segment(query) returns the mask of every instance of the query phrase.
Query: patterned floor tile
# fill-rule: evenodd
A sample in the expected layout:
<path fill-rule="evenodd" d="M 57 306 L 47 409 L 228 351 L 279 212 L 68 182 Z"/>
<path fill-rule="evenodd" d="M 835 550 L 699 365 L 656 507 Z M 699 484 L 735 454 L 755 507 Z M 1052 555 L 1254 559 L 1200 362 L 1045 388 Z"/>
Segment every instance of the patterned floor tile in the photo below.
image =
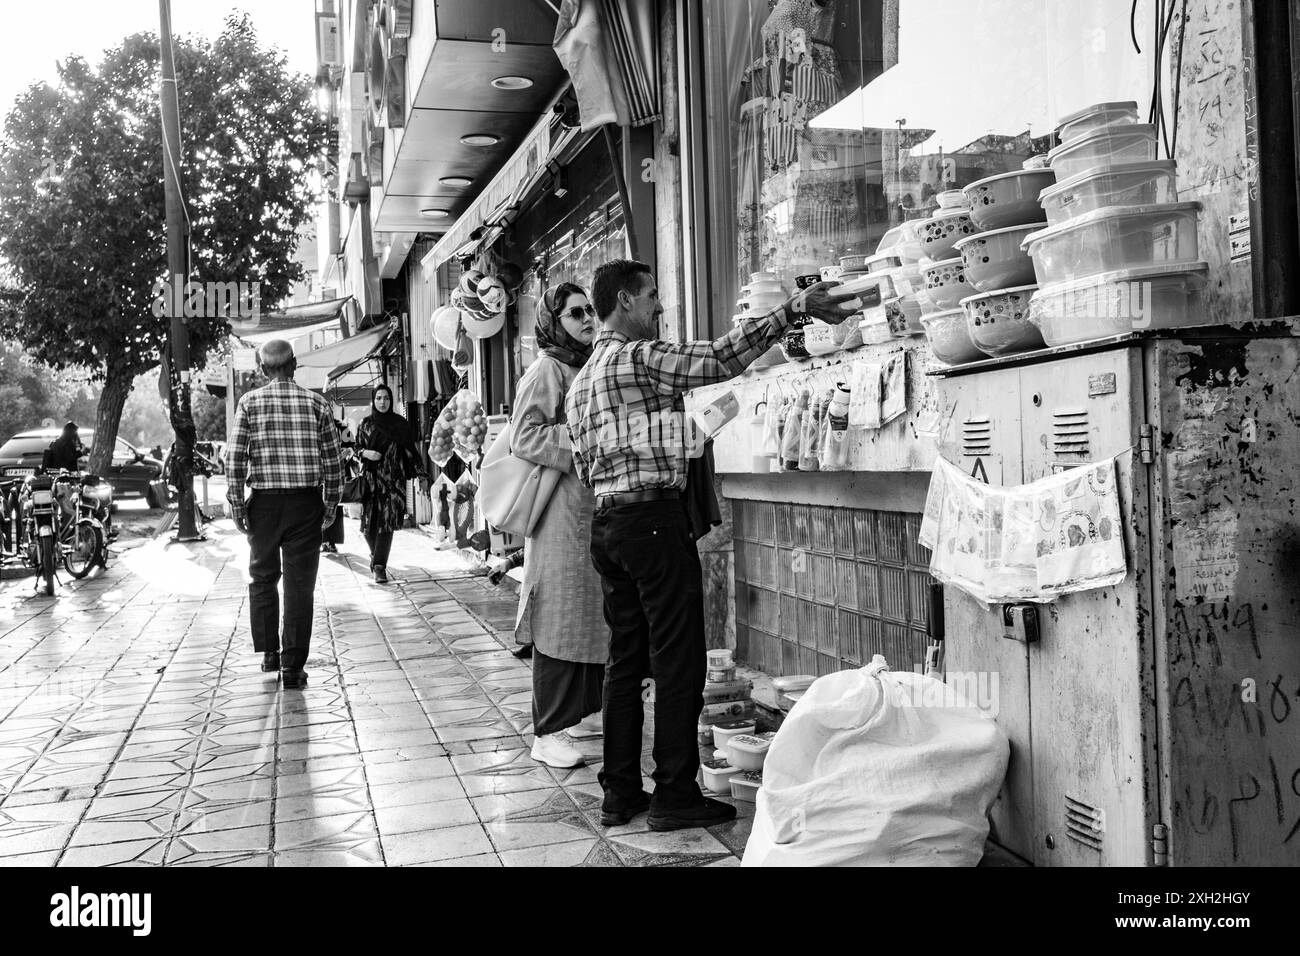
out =
<path fill-rule="evenodd" d="M 704 829 L 685 829 L 676 831 L 632 833 L 609 839 L 610 844 L 625 864 L 632 866 L 689 866 L 700 865 L 733 855 L 728 847 Z"/>
<path fill-rule="evenodd" d="M 369 812 L 371 808 L 367 790 L 362 786 L 350 792 L 312 793 L 288 796 L 278 796 L 275 802 L 275 819 L 277 824 L 328 816 Z"/>
<path fill-rule="evenodd" d="M 442 861 L 494 852 L 492 844 L 481 824 L 474 824 L 381 836 L 386 862 L 390 865 L 401 866 Z"/>
<path fill-rule="evenodd" d="M 501 864 L 507 867 L 566 867 L 623 865 L 616 854 L 601 840 L 592 838 L 560 843 L 549 844 L 504 851 L 500 854 Z"/>
<path fill-rule="evenodd" d="M 546 767 L 533 761 L 525 749 L 514 751 L 503 751 L 481 754 L 475 753 L 450 757 L 467 791 L 472 796 L 506 793 L 555 787 L 555 781 Z"/>
<path fill-rule="evenodd" d="M 373 814 L 368 812 L 355 812 L 343 814 L 288 821 L 277 821 L 275 827 L 275 850 L 345 848 L 375 839 L 377 835 Z"/>
<path fill-rule="evenodd" d="M 345 849 L 301 849 L 278 851 L 274 854 L 274 866 L 278 868 L 295 867 L 366 867 L 383 866 L 382 853 L 378 840 Z"/>
<path fill-rule="evenodd" d="M 380 834 L 396 834 L 429 830 L 476 823 L 480 820 L 468 798 L 461 797 L 457 799 L 440 800 L 395 806 L 377 806 L 374 811 Z"/>
<path fill-rule="evenodd" d="M 135 864 L 152 865 L 162 865 L 168 841 L 164 839 L 147 839 L 138 841 L 71 848 L 60 857 L 58 865 L 66 867 L 98 867 Z"/>
<path fill-rule="evenodd" d="M 166 862 L 170 864 L 181 862 L 196 853 L 245 854 L 268 852 L 271 845 L 271 825 L 262 825 L 243 828 L 180 834 L 168 847 Z"/>

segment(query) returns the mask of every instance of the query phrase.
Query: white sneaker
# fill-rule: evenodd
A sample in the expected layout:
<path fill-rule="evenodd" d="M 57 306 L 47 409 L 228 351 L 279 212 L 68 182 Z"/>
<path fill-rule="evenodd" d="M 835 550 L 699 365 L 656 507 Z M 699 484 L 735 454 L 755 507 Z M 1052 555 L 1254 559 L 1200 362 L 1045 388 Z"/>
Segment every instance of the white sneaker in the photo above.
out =
<path fill-rule="evenodd" d="M 566 730 L 567 735 L 574 739 L 585 739 L 603 736 L 603 718 L 601 713 L 597 712 L 586 717 L 578 724 Z"/>
<path fill-rule="evenodd" d="M 581 753 L 566 742 L 562 734 L 550 734 L 536 738 L 531 750 L 531 758 L 535 761 L 559 769 L 578 767 L 586 762 Z"/>

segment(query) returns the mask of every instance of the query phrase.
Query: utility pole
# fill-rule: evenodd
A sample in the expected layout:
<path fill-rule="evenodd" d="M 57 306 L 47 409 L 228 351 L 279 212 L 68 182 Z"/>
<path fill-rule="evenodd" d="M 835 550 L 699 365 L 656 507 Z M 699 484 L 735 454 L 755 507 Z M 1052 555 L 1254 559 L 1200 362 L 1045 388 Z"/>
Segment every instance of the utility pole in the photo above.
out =
<path fill-rule="evenodd" d="M 184 315 L 188 269 L 189 236 L 180 178 L 181 156 L 179 110 L 172 43 L 170 0 L 159 0 L 161 72 L 160 107 L 164 154 L 164 178 L 168 271 L 168 314 L 170 323 L 169 408 L 175 439 L 172 456 L 172 480 L 179 491 L 177 541 L 194 541 L 203 539 L 197 527 L 193 486 L 193 450 L 196 434 L 191 408 L 191 380 L 188 333 Z"/>

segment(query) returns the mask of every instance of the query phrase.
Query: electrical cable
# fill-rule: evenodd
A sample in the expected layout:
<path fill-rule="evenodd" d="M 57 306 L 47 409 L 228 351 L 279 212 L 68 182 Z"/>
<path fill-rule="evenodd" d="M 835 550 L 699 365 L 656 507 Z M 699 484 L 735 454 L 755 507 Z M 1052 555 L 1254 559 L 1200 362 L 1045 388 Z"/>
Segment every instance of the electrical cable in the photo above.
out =
<path fill-rule="evenodd" d="M 1187 0 L 1181 0 L 1180 17 L 1180 24 L 1174 80 L 1174 113 L 1173 146 L 1170 151 L 1171 159 L 1176 148 L 1179 126 L 1179 108 L 1181 96 L 1182 75 L 1181 70 L 1183 57 L 1187 12 Z"/>

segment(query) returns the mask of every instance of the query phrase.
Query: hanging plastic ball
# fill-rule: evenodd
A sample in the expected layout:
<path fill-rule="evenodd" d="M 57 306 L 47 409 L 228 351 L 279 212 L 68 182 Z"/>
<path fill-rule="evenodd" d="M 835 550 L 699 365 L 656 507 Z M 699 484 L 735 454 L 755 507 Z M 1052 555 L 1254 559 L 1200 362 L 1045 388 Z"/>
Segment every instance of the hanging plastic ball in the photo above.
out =
<path fill-rule="evenodd" d="M 450 350 L 455 349 L 461 323 L 461 313 L 456 307 L 449 305 L 436 310 L 431 317 L 432 333 L 435 341 L 444 348 Z"/>
<path fill-rule="evenodd" d="M 486 339 L 498 333 L 504 327 L 505 319 L 505 313 L 503 311 L 484 318 L 470 317 L 463 322 L 465 334 L 476 339 Z"/>

